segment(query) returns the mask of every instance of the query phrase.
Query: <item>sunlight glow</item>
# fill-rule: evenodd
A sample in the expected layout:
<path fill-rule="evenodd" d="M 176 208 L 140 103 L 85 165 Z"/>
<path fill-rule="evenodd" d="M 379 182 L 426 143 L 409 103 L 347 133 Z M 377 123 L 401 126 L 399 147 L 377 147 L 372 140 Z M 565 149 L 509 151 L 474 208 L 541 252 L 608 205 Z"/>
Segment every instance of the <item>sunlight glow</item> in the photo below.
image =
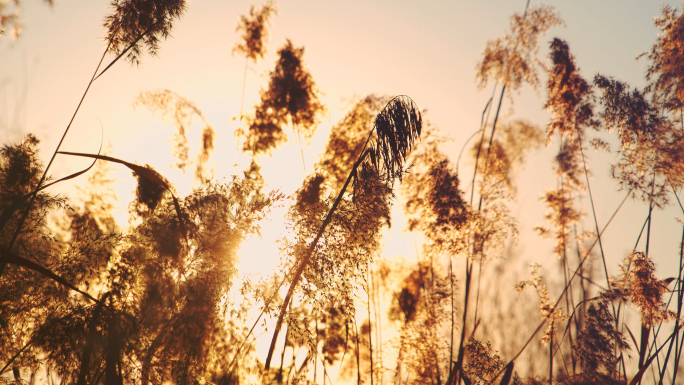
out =
<path fill-rule="evenodd" d="M 574 2 L 550 0 L 550 6 L 528 1 L 438 2 L 349 0 L 335 3 L 307 0 L 256 3 L 141 0 L 4 2 L 0 0 L 0 269 L 0 368 L 0 383 L 148 384 L 309 383 L 320 384 L 498 383 L 507 367 L 525 382 L 618 383 L 681 382 L 683 273 L 680 195 L 684 181 L 683 67 L 684 23 L 681 1 Z M 335 192 L 349 174 L 353 180 L 325 233 L 320 229 Z M 58 150 L 109 156 L 111 173 L 97 174 L 90 158 L 54 153 Z M 47 181 L 76 176 L 34 194 L 48 161 Z M 403 95 L 376 119 L 380 106 Z M 316 233 L 322 234 L 316 249 L 309 247 Z M 261 198 L 278 196 L 270 207 Z"/>

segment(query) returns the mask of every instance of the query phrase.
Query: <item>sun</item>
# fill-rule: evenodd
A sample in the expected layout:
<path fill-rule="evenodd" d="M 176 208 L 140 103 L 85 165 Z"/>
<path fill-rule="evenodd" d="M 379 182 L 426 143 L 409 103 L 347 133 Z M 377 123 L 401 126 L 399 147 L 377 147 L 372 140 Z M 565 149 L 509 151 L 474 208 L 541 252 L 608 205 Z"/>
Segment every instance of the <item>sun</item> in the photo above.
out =
<path fill-rule="evenodd" d="M 252 234 L 245 239 L 238 251 L 239 260 L 237 266 L 239 275 L 247 277 L 261 278 L 265 278 L 275 273 L 280 263 L 280 256 L 279 241 L 291 234 L 286 225 L 286 221 L 285 217 L 287 208 L 283 206 L 276 206 L 272 210 L 270 215 L 259 222 L 260 234 Z"/>

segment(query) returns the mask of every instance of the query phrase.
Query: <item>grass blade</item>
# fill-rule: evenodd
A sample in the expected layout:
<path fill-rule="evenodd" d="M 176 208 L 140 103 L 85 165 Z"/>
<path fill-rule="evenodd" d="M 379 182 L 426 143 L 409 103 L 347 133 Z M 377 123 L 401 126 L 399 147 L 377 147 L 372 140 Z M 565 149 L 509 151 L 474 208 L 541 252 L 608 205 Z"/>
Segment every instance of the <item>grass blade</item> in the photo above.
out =
<path fill-rule="evenodd" d="M 640 345 L 638 344 L 634 335 L 629 328 L 626 324 L 624 325 L 628 332 L 633 342 L 638 354 L 641 356 L 641 354 Z"/>
<path fill-rule="evenodd" d="M 17 265 L 33 270 L 47 277 L 68 288 L 81 294 L 87 298 L 97 303 L 99 301 L 86 292 L 82 291 L 61 277 L 50 270 L 32 261 L 15 254 L 8 252 L 0 253 L 0 262 Z"/>
<path fill-rule="evenodd" d="M 508 385 L 512 377 L 512 375 L 514 367 L 514 363 L 515 362 L 511 361 L 506 365 L 506 369 L 499 385 Z"/>
<path fill-rule="evenodd" d="M 35 194 L 51 186 L 66 180 L 72 179 L 85 173 L 93 167 L 97 160 L 94 160 L 92 164 L 85 169 L 72 174 L 52 182 L 39 187 L 34 191 L 21 197 L 11 205 L 4 210 L 0 216 L 0 230 L 3 229 L 7 222 L 18 209 L 31 197 Z"/>
<path fill-rule="evenodd" d="M 158 173 L 154 169 L 142 166 L 116 158 L 108 156 L 96 154 L 79 153 L 71 152 L 60 152 L 60 154 L 92 158 L 116 163 L 121 164 L 127 167 L 137 175 L 155 184 L 161 188 L 168 191 L 171 195 L 173 201 L 180 227 L 185 236 L 187 233 L 182 218 L 183 218 L 181 208 L 179 202 L 173 193 L 171 185 Z"/>

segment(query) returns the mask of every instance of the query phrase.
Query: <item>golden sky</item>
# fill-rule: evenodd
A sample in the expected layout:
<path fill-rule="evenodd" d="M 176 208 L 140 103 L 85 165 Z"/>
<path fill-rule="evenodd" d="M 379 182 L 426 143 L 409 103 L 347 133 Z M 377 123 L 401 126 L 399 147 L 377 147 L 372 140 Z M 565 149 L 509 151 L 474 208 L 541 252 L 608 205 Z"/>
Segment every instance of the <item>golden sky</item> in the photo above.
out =
<path fill-rule="evenodd" d="M 475 67 L 486 42 L 506 32 L 511 14 L 524 10 L 524 0 L 445 1 L 396 1 L 380 0 L 346 1 L 278 1 L 278 14 L 271 19 L 267 56 L 256 64 L 250 64 L 246 85 L 245 112 L 257 101 L 259 89 L 266 84 L 278 50 L 288 38 L 306 50 L 304 60 L 320 89 L 329 112 L 305 154 L 308 171 L 317 158 L 328 128 L 342 116 L 353 97 L 372 93 L 411 96 L 420 107 L 428 110 L 426 117 L 454 140 L 445 150 L 455 159 L 464 142 L 479 126 L 480 114 L 492 90 L 491 85 L 480 91 L 475 80 Z M 217 131 L 216 176 L 225 176 L 242 171 L 245 158 L 237 153 L 233 132 L 237 125 L 245 59 L 230 52 L 240 37 L 235 30 L 240 15 L 247 13 L 252 1 L 201 1 L 189 0 L 185 15 L 175 23 L 171 38 L 163 42 L 158 57 L 144 56 L 139 68 L 122 61 L 95 82 L 62 148 L 69 151 L 97 152 L 101 140 L 110 145 L 112 154 L 125 160 L 151 164 L 177 184 L 181 191 L 191 177 L 169 168 L 173 129 L 143 107 L 132 107 L 136 96 L 143 91 L 167 88 L 196 103 Z M 56 0 L 52 8 L 38 1 L 21 2 L 22 35 L 16 42 L 3 35 L 0 41 L 0 139 L 13 141 L 29 130 L 40 137 L 43 158 L 52 153 L 104 49 L 102 22 L 110 10 L 107 2 Z M 551 30 L 542 40 L 541 58 L 545 60 L 547 43 L 554 35 L 567 40 L 584 77 L 590 79 L 599 72 L 641 87 L 647 63 L 634 59 L 649 48 L 658 36 L 652 19 L 660 13 L 661 2 L 634 0 L 576 1 L 546 1 L 558 10 L 566 25 Z M 532 226 L 543 224 L 545 208 L 538 199 L 543 190 L 556 184 L 549 159 L 556 149 L 545 149 L 532 156 L 522 173 L 513 214 L 520 220 L 521 241 L 519 251 L 529 261 L 548 256 L 553 245 L 533 235 Z M 613 269 L 632 247 L 640 229 L 647 209 L 643 204 L 630 204 L 615 218 L 616 223 L 605 235 Z M 295 145 L 286 145 L 276 157 L 264 159 L 264 172 L 272 186 L 288 193 L 298 187 L 304 175 Z M 597 195 L 599 224 L 605 224 L 622 197 L 608 176 L 610 156 L 593 154 L 593 189 Z M 503 119 L 524 118 L 544 127 L 549 115 L 542 109 L 546 92 L 525 87 L 502 107 Z M 653 254 L 665 276 L 675 258 L 658 258 L 658 254 L 674 256 L 678 248 L 677 211 L 673 208 L 657 215 Z M 135 185 L 127 170 L 115 173 L 124 208 Z M 81 168 L 88 162 L 59 159 L 51 172 L 56 178 Z M 460 167 L 467 175 L 473 167 L 465 160 Z M 199 128 L 187 133 L 190 140 L 199 138 Z M 681 7 L 679 2 L 668 1 L 672 6 Z"/>
<path fill-rule="evenodd" d="M 525 0 L 392 0 L 337 1 L 319 0 L 278 1 L 278 14 L 271 19 L 267 57 L 249 67 L 245 98 L 245 113 L 251 110 L 274 65 L 277 50 L 288 39 L 305 48 L 304 61 L 323 95 L 322 102 L 329 108 L 318 133 L 304 153 L 308 170 L 302 170 L 298 147 L 288 143 L 272 158 L 264 158 L 264 173 L 271 186 L 289 194 L 295 190 L 316 161 L 328 130 L 343 114 L 353 99 L 370 93 L 411 96 L 420 108 L 427 109 L 425 117 L 454 140 L 445 149 L 454 162 L 465 141 L 479 126 L 481 113 L 492 91 L 492 86 L 479 90 L 475 78 L 475 68 L 486 42 L 506 32 L 511 14 L 524 11 Z M 102 140 L 114 156 L 132 162 L 151 165 L 174 182 L 181 193 L 187 192 L 192 174 L 184 175 L 170 167 L 172 128 L 142 106 L 132 106 L 139 92 L 167 88 L 196 103 L 217 132 L 215 161 L 217 177 L 228 177 L 244 169 L 246 158 L 238 153 L 233 131 L 237 128 L 245 58 L 231 53 L 240 36 L 235 30 L 239 17 L 257 3 L 246 1 L 189 1 L 185 15 L 173 25 L 172 37 L 162 43 L 158 57 L 144 56 L 139 67 L 121 61 L 94 83 L 67 137 L 63 150 L 96 153 Z M 16 41 L 0 36 L 0 140 L 18 140 L 25 132 L 35 132 L 40 141 L 44 160 L 53 152 L 104 50 L 102 21 L 110 11 L 107 1 L 56 0 L 52 8 L 38 0 L 21 2 L 22 35 Z M 589 81 L 598 72 L 643 88 L 646 63 L 637 61 L 636 56 L 650 48 L 658 34 L 653 22 L 664 2 L 681 9 L 680 2 L 632 0 L 557 0 L 544 3 L 556 7 L 566 25 L 554 28 L 542 39 L 540 56 L 544 61 L 549 41 L 555 36 L 567 40 L 583 75 Z M 531 228 L 545 223 L 545 207 L 538 197 L 557 183 L 550 164 L 555 147 L 533 153 L 520 177 L 518 195 L 511 212 L 520 221 L 520 244 L 517 250 L 524 260 L 556 265 L 551 259 L 552 241 L 541 240 Z M 617 263 L 629 253 L 646 216 L 647 206 L 629 201 L 604 236 L 610 274 L 617 274 Z M 673 206 L 655 215 L 652 253 L 663 278 L 676 268 L 681 228 L 675 220 L 683 214 Z M 597 202 L 599 225 L 605 224 L 623 197 L 609 177 L 610 155 L 592 153 L 593 187 Z M 546 91 L 524 88 L 502 106 L 503 120 L 524 118 L 544 128 L 549 116 L 543 109 Z M 276 245 L 253 242 L 242 251 L 252 259 L 242 262 L 246 270 L 258 271 L 277 262 Z M 390 254 L 415 259 L 413 239 L 396 224 L 385 240 Z M 129 171 L 121 168 L 114 174 L 124 210 L 135 186 Z M 61 177 L 86 166 L 88 161 L 60 158 L 51 171 L 54 177 Z M 276 214 L 271 225 L 264 224 L 264 238 L 277 239 L 283 230 Z M 472 175 L 472 165 L 465 159 L 458 167 L 466 175 Z M 200 137 L 199 126 L 187 133 L 191 141 Z M 76 196 L 66 183 L 60 191 Z M 587 198 L 584 211 L 591 215 Z M 74 181 L 82 186 L 85 177 Z M 462 188 L 469 187 L 465 176 Z M 542 4 L 531 0 L 531 7 Z"/>

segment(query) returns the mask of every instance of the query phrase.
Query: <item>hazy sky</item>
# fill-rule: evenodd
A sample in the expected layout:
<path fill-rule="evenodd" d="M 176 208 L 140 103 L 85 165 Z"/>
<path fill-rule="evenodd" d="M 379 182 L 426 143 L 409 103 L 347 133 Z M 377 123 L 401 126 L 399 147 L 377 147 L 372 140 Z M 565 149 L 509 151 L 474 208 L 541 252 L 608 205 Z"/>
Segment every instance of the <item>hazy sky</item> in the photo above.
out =
<path fill-rule="evenodd" d="M 512 13 L 523 12 L 526 0 L 346 0 L 285 0 L 277 2 L 278 14 L 271 19 L 267 56 L 257 64 L 250 64 L 246 85 L 245 112 L 250 112 L 273 67 L 277 50 L 288 39 L 305 48 L 304 61 L 322 93 L 328 112 L 305 155 L 307 170 L 302 169 L 298 147 L 286 144 L 273 158 L 265 158 L 263 171 L 271 186 L 290 194 L 312 169 L 330 127 L 341 117 L 353 99 L 368 94 L 408 95 L 428 113 L 424 116 L 454 140 L 445 149 L 454 161 L 467 138 L 479 128 L 481 113 L 492 91 L 492 86 L 479 90 L 474 71 L 486 42 L 506 33 Z M 143 56 L 140 67 L 121 61 L 94 83 L 68 135 L 62 150 L 96 153 L 101 141 L 110 145 L 110 154 L 128 161 L 150 164 L 176 184 L 181 193 L 187 192 L 191 176 L 170 168 L 172 128 L 141 106 L 132 106 L 139 92 L 167 88 L 196 103 L 216 130 L 216 176 L 221 177 L 241 173 L 246 158 L 239 154 L 233 132 L 237 127 L 245 59 L 231 53 L 240 35 L 235 30 L 239 18 L 255 3 L 247 1 L 189 1 L 185 15 L 175 23 L 171 38 L 162 43 L 158 57 Z M 44 160 L 53 152 L 106 46 L 102 22 L 110 12 L 109 1 L 55 0 L 52 8 L 39 0 L 21 1 L 23 32 L 18 41 L 0 35 L 0 141 L 18 140 L 26 132 L 35 132 L 40 140 Z M 546 60 L 548 42 L 555 36 L 566 40 L 584 77 L 590 81 L 597 72 L 643 87 L 646 63 L 635 58 L 652 46 L 658 34 L 652 19 L 661 12 L 662 2 L 639 0 L 557 0 L 544 3 L 555 7 L 566 23 L 542 37 L 540 58 Z M 552 255 L 553 241 L 540 239 L 531 229 L 545 223 L 546 208 L 538 198 L 546 189 L 557 186 L 550 161 L 558 146 L 534 152 L 520 176 L 517 200 L 510 207 L 520 223 L 519 263 L 513 268 L 525 275 L 527 262 L 540 262 L 553 273 L 559 265 Z M 610 274 L 618 274 L 618 264 L 632 249 L 646 217 L 647 205 L 629 201 L 603 236 Z M 651 250 L 661 276 L 670 277 L 678 264 L 682 213 L 675 205 L 654 215 Z M 609 177 L 610 154 L 590 154 L 599 225 L 603 226 L 624 196 Z M 504 103 L 501 120 L 527 119 L 543 128 L 550 117 L 543 109 L 546 92 L 525 87 Z M 255 271 L 271 265 L 261 258 L 277 258 L 277 245 L 251 241 L 242 250 L 242 269 Z M 384 239 L 390 257 L 396 255 L 415 261 L 413 238 L 402 231 L 400 222 Z M 119 168 L 114 174 L 124 210 L 135 187 L 130 171 Z M 88 161 L 60 158 L 50 172 L 58 178 L 87 166 Z M 276 239 L 283 224 L 264 225 L 264 239 Z M 465 159 L 460 165 L 464 189 L 473 166 Z M 593 230 L 588 198 L 584 198 L 585 226 Z M 71 184 L 62 184 L 57 191 L 76 197 Z M 192 143 L 200 140 L 199 125 L 187 134 Z M 258 340 L 261 353 L 269 340 L 268 336 Z M 513 287 L 515 282 L 497 282 L 500 288 Z M 681 10 L 681 2 L 666 2 Z M 73 182 L 81 186 L 86 179 L 82 177 Z M 532 0 L 530 6 L 542 4 Z"/>
<path fill-rule="evenodd" d="M 342 1 L 278 1 L 278 14 L 271 21 L 267 56 L 248 71 L 245 110 L 249 111 L 275 62 L 276 52 L 288 38 L 306 50 L 304 60 L 323 94 L 322 100 L 329 110 L 319 133 L 306 153 L 308 173 L 316 159 L 328 128 L 338 120 L 354 97 L 370 93 L 410 95 L 420 107 L 428 110 L 426 117 L 454 140 L 445 150 L 455 159 L 463 143 L 479 126 L 480 114 L 492 90 L 491 85 L 479 91 L 475 79 L 475 67 L 486 42 L 506 32 L 511 14 L 524 11 L 525 0 Z M 96 152 L 102 138 L 114 155 L 125 160 L 151 164 L 174 181 L 184 179 L 178 171 L 169 169 L 172 129 L 141 106 L 133 108 L 133 101 L 142 90 L 169 89 L 195 102 L 217 131 L 216 174 L 222 176 L 241 171 L 233 132 L 237 125 L 245 59 L 230 53 L 239 36 L 235 29 L 239 18 L 254 3 L 245 1 L 189 1 L 185 15 L 175 23 L 171 38 L 162 43 L 158 57 L 144 56 L 139 68 L 122 61 L 94 84 L 63 146 L 66 151 Z M 52 8 L 37 0 L 22 2 L 23 33 L 18 41 L 0 37 L 0 139 L 15 140 L 28 130 L 38 135 L 44 157 L 52 153 L 104 49 L 102 21 L 110 11 L 107 1 L 56 0 Z M 637 55 L 649 49 L 658 35 L 652 19 L 660 14 L 661 2 L 638 0 L 577 0 L 545 2 L 558 10 L 566 26 L 555 28 L 542 39 L 541 58 L 545 60 L 549 40 L 556 36 L 567 40 L 584 77 L 590 79 L 599 72 L 641 87 L 646 64 L 635 59 Z M 532 226 L 544 223 L 545 208 L 539 200 L 540 193 L 556 184 L 549 158 L 556 148 L 548 148 L 531 157 L 523 174 L 513 214 L 521 221 L 521 252 L 529 260 L 543 261 L 551 255 L 552 243 L 539 241 L 531 231 Z M 617 272 L 617 263 L 630 251 L 646 216 L 646 205 L 630 204 L 616 217 L 616 224 L 606 234 L 612 272 Z M 673 218 L 682 215 L 673 208 L 655 216 L 654 252 L 661 276 L 676 265 L 680 230 Z M 282 161 L 299 154 L 294 146 L 285 146 L 281 155 L 265 160 L 265 173 L 274 187 L 289 192 L 298 187 L 304 175 L 300 159 Z M 608 155 L 592 155 L 594 175 L 592 186 L 597 196 L 599 223 L 604 225 L 623 196 L 608 177 Z M 549 115 L 541 109 L 546 96 L 543 88 L 536 93 L 528 87 L 503 104 L 503 119 L 524 118 L 544 127 Z M 71 161 L 58 163 L 51 171 L 55 177 L 75 171 L 85 163 Z M 127 171 L 117 173 L 120 193 L 133 191 L 133 180 Z M 463 161 L 459 168 L 468 175 L 473 166 Z M 201 134 L 196 127 L 187 137 L 196 141 Z M 681 3 L 670 1 L 671 5 L 681 9 Z"/>

